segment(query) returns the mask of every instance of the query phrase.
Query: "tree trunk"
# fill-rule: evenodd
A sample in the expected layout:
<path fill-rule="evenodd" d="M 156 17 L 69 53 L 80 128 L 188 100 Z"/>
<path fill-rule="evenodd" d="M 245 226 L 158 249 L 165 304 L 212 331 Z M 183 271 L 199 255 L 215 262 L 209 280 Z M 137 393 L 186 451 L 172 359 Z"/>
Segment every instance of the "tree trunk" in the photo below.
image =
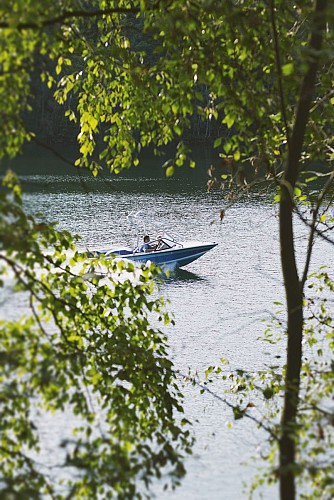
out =
<path fill-rule="evenodd" d="M 293 238 L 292 207 L 290 194 L 285 187 L 282 197 L 280 209 L 280 224 L 281 256 L 287 304 L 287 333 L 288 337 L 284 405 L 281 424 L 282 433 L 280 443 L 280 496 L 282 500 L 291 500 L 295 498 L 295 475 L 294 471 L 295 457 L 295 440 L 294 431 L 297 413 L 302 353 L 303 311 L 302 303 L 303 299 L 302 288 L 299 281 L 295 258 L 295 252 Z"/>
<path fill-rule="evenodd" d="M 300 377 L 302 361 L 303 315 L 303 286 L 298 276 L 293 233 L 293 192 L 298 176 L 299 166 L 307 123 L 315 85 L 323 34 L 325 27 L 327 0 L 317 0 L 315 4 L 314 19 L 309 45 L 309 53 L 310 61 L 308 70 L 303 79 L 293 130 L 288 142 L 289 150 L 284 176 L 281 185 L 281 194 L 279 219 L 280 223 L 280 239 L 281 261 L 287 305 L 287 353 L 284 404 L 281 422 L 281 436 L 279 449 L 280 473 L 280 500 L 294 500 L 296 496 L 295 476 L 296 468 L 296 443 L 298 439 L 296 431 L 296 425 L 300 387 Z"/>

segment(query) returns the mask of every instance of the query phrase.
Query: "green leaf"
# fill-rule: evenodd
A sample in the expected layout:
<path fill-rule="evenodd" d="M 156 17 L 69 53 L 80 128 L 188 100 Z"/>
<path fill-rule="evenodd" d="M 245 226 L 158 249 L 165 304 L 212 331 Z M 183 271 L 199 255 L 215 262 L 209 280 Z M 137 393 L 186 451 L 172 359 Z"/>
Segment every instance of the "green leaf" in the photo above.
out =
<path fill-rule="evenodd" d="M 274 395 L 274 392 L 272 388 L 270 387 L 266 387 L 262 392 L 265 399 L 269 400 L 270 398 L 271 400 Z"/>
<path fill-rule="evenodd" d="M 171 177 L 173 176 L 175 171 L 174 166 L 168 166 L 166 169 L 166 177 Z"/>
<path fill-rule="evenodd" d="M 233 115 L 229 114 L 227 114 L 223 120 L 223 123 L 226 123 L 227 127 L 230 128 L 234 125 L 235 119 Z"/>
<path fill-rule="evenodd" d="M 214 144 L 214 148 L 217 148 L 221 145 L 222 141 L 222 137 L 218 137 L 220 138 L 215 139 Z"/>
<path fill-rule="evenodd" d="M 235 420 L 239 420 L 243 418 L 245 414 L 245 410 L 241 409 L 239 406 L 237 406 L 233 408 L 233 415 Z"/>
<path fill-rule="evenodd" d="M 291 76 L 294 71 L 294 64 L 292 63 L 288 63 L 282 66 L 282 72 L 283 76 Z"/>

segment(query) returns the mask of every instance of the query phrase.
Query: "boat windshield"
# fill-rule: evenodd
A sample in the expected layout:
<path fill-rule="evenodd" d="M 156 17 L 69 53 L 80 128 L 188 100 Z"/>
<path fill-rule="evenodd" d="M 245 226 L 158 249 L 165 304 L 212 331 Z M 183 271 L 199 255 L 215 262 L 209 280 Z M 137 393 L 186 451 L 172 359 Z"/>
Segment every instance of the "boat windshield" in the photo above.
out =
<path fill-rule="evenodd" d="M 146 243 L 146 249 L 144 244 L 136 247 L 133 251 L 134 253 L 141 252 L 149 252 L 166 250 L 174 248 L 181 248 L 182 244 L 178 243 L 172 238 L 168 237 L 164 237 L 158 236 L 157 238 Z"/>

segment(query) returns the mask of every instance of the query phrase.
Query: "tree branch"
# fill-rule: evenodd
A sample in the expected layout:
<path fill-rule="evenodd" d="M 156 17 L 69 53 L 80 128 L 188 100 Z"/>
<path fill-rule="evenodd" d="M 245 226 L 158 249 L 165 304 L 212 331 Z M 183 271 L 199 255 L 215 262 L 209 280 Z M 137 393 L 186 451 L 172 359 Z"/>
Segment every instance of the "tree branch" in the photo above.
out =
<path fill-rule="evenodd" d="M 270 0 L 270 14 L 272 29 L 274 44 L 275 55 L 276 61 L 276 67 L 278 75 L 278 86 L 282 115 L 286 132 L 287 143 L 289 147 L 290 134 L 289 131 L 287 118 L 286 113 L 286 106 L 283 89 L 282 78 L 282 67 L 279 47 L 278 38 L 275 15 L 275 9 L 274 0 Z"/>
<path fill-rule="evenodd" d="M 321 231 L 318 231 L 317 226 L 317 221 L 319 213 L 320 208 L 322 204 L 324 198 L 333 184 L 334 178 L 334 169 L 326 183 L 317 200 L 317 203 L 312 215 L 312 221 L 310 225 L 310 232 L 308 240 L 308 245 L 305 264 L 303 274 L 301 281 L 302 288 L 306 282 L 309 270 L 312 253 L 314 242 L 314 237 L 316 233 L 322 235 Z M 301 214 L 298 215 L 302 218 Z M 328 238 L 327 241 L 331 241 Z"/>
<path fill-rule="evenodd" d="M 53 18 L 47 19 L 40 22 L 34 22 L 18 23 L 17 25 L 13 25 L 7 22 L 0 22 L 0 29 L 15 29 L 19 31 L 27 29 L 37 30 L 41 28 L 65 22 L 71 19 L 82 18 L 92 18 L 115 14 L 136 14 L 140 12 L 140 9 L 135 7 L 129 8 L 125 8 L 117 7 L 119 8 L 102 9 L 89 11 L 83 10 L 66 11 L 59 15 Z"/>
<path fill-rule="evenodd" d="M 209 394 L 219 401 L 223 403 L 231 409 L 233 410 L 238 408 L 238 406 L 233 404 L 226 399 L 220 396 L 203 384 L 197 381 L 194 377 L 190 377 L 179 372 L 178 372 L 181 376 L 190 381 L 190 382 Z M 257 424 L 261 428 L 267 432 L 275 441 L 280 440 L 273 430 L 258 419 L 245 411 L 243 416 L 251 420 Z"/>

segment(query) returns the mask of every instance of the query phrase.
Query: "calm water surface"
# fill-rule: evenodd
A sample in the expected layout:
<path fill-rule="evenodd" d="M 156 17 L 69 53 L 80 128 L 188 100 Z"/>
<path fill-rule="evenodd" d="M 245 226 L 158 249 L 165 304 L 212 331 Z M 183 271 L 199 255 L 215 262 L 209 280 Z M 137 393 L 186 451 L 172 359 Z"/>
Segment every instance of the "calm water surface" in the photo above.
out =
<path fill-rule="evenodd" d="M 133 243 L 133 233 L 126 220 L 126 214 L 132 210 L 142 210 L 148 215 L 147 220 L 159 220 L 159 225 L 180 239 L 191 239 L 217 242 L 218 246 L 206 255 L 161 283 L 159 292 L 170 299 L 170 309 L 175 315 L 175 327 L 168 329 L 171 356 L 177 368 L 186 373 L 189 368 L 202 376 L 205 369 L 212 364 L 218 364 L 221 357 L 228 358 L 232 367 L 255 370 L 275 361 L 283 352 L 258 340 L 265 327 L 262 321 L 278 309 L 272 302 L 284 300 L 279 264 L 276 209 L 262 197 L 247 198 L 229 209 L 223 222 L 219 222 L 219 210 L 225 206 L 220 193 L 206 194 L 204 183 L 195 183 L 180 179 L 164 180 L 152 178 L 99 181 L 89 185 L 79 183 L 76 177 L 35 175 L 25 179 L 28 190 L 24 199 L 29 211 L 45 213 L 48 219 L 59 221 L 59 227 L 80 234 L 82 247 L 104 247 L 117 242 Z M 258 455 L 263 436 L 250 421 L 242 420 L 234 423 L 230 410 L 209 394 L 200 394 L 198 389 L 184 386 L 186 415 L 194 424 L 196 443 L 193 455 L 185 461 L 188 473 L 181 486 L 174 492 L 163 493 L 159 484 L 152 495 L 159 499 L 206 500 L 230 500 L 247 498 L 242 482 L 250 480 L 256 470 L 256 464 L 249 459 L 254 455 Z M 328 265 L 333 265 L 332 248 L 320 242 L 315 249 L 313 268 L 317 270 L 325 253 Z M 296 241 L 302 248 L 306 243 L 303 228 L 298 226 Z M 276 488 L 266 491 L 265 499 L 278 499 Z"/>

